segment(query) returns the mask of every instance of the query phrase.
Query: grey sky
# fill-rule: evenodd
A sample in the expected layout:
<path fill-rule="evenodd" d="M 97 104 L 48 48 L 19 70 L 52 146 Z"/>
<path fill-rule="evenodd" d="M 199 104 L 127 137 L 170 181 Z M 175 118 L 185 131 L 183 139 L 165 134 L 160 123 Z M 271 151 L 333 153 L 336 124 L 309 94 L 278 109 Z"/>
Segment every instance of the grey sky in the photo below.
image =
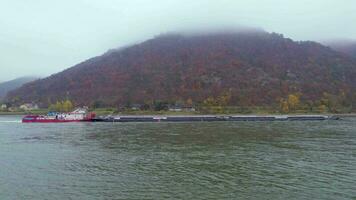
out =
<path fill-rule="evenodd" d="M 182 30 L 242 26 L 260 27 L 270 32 L 274 31 L 296 40 L 323 40 L 341 38 L 356 39 L 356 0 L 350 0 L 212 0 L 55 0 L 0 0 L 0 80 L 3 81 L 26 75 L 39 75 L 44 76 L 58 72 L 88 58 L 102 54 L 109 49 L 141 41 L 163 33 Z"/>

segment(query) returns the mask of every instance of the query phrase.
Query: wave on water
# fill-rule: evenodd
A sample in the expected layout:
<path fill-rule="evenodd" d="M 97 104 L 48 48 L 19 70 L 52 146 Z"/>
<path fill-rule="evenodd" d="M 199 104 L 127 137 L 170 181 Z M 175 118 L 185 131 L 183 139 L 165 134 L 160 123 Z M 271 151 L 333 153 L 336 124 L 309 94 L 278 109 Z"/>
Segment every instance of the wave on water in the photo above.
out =
<path fill-rule="evenodd" d="M 0 121 L 0 123 L 21 123 L 21 120 L 6 120 L 4 121 Z"/>

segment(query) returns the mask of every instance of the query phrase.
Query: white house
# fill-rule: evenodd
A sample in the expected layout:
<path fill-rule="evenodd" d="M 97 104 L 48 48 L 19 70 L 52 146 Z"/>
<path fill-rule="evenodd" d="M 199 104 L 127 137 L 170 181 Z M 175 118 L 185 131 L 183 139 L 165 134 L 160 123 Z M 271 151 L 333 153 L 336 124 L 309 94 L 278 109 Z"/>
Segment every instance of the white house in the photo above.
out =
<path fill-rule="evenodd" d="M 7 105 L 6 104 L 2 104 L 0 108 L 0 110 L 7 110 Z"/>
<path fill-rule="evenodd" d="M 25 111 L 37 110 L 39 108 L 37 104 L 27 103 L 28 104 L 24 104 L 20 106 L 20 110 L 21 109 Z"/>
<path fill-rule="evenodd" d="M 169 109 L 169 111 L 177 112 L 181 112 L 182 111 L 182 107 L 180 106 L 170 106 Z"/>

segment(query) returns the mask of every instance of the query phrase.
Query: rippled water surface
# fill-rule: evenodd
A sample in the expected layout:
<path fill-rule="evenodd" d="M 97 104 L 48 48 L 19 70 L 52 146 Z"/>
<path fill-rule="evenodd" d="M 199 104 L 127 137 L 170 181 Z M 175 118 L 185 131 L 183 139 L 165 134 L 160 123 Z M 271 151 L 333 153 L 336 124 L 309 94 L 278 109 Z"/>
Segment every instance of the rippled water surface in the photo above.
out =
<path fill-rule="evenodd" d="M 159 199 L 316 199 L 356 199 L 356 119 L 351 118 L 339 121 L 287 122 L 241 122 L 155 123 L 82 123 L 60 124 L 19 124 L 20 116 L 0 116 L 0 199 Z"/>

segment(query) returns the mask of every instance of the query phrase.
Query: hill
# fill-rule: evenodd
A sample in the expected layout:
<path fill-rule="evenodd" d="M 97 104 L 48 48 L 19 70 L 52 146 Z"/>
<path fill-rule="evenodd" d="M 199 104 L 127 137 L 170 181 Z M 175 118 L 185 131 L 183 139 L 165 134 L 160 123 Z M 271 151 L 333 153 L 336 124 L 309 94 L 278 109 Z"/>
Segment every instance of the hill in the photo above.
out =
<path fill-rule="evenodd" d="M 59 100 L 69 98 L 78 105 L 89 105 L 96 104 L 118 106 L 133 104 L 151 104 L 155 101 L 163 101 L 173 103 L 186 102 L 199 104 L 204 103 L 218 104 L 222 100 L 224 105 L 251 106 L 278 106 L 280 99 L 285 98 L 290 94 L 298 94 L 303 102 L 321 102 L 327 95 L 344 96 L 343 104 L 351 104 L 352 98 L 345 98 L 352 96 L 356 85 L 356 62 L 346 55 L 335 51 L 318 43 L 309 41 L 301 42 L 289 39 L 280 34 L 261 32 L 235 32 L 224 33 L 185 35 L 174 34 L 162 35 L 139 44 L 122 49 L 111 50 L 102 55 L 88 60 L 57 74 L 31 83 L 9 93 L 7 101 L 30 102 L 38 102 L 44 106 Z"/>
<path fill-rule="evenodd" d="M 0 100 L 6 96 L 7 92 L 11 91 L 12 90 L 16 89 L 27 83 L 35 80 L 39 78 L 33 77 L 19 77 L 21 78 L 16 78 L 16 79 L 1 83 L 0 84 Z"/>

